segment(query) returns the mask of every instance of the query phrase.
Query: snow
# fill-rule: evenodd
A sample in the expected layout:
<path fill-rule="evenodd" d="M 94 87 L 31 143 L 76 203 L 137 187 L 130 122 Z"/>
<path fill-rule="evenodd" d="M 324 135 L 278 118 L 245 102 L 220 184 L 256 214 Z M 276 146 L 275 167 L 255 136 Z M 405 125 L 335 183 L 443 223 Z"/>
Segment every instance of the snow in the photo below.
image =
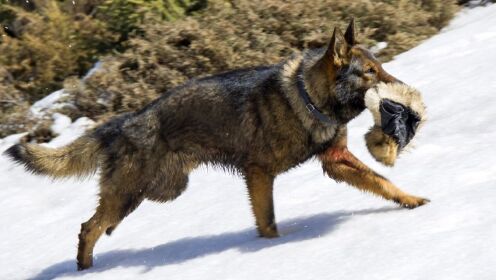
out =
<path fill-rule="evenodd" d="M 36 102 L 31 106 L 30 112 L 35 116 L 40 116 L 45 112 L 50 109 L 55 109 L 64 105 L 56 103 L 59 102 L 61 98 L 62 98 L 68 95 L 67 94 L 63 89 L 54 92 L 50 94 Z"/>
<path fill-rule="evenodd" d="M 19 142 L 21 138 L 27 134 L 28 133 L 18 133 L 20 134 L 16 134 L 10 135 L 2 139 L 0 139 L 0 151 L 2 151 L 15 144 Z M 0 160 L 3 160 L 5 158 L 0 158 Z M 3 161 L 2 162 L 3 164 Z"/>
<path fill-rule="evenodd" d="M 51 126 L 51 130 L 57 134 L 58 135 L 64 131 L 71 123 L 72 122 L 70 118 L 67 116 L 63 114 L 59 113 L 54 113 L 52 116 L 54 121 L 52 125 Z"/>
<path fill-rule="evenodd" d="M 385 49 L 388 45 L 388 43 L 386 42 L 378 42 L 376 45 L 370 48 L 370 51 L 375 54 L 379 53 L 381 50 Z"/>
<path fill-rule="evenodd" d="M 70 118 L 62 114 L 54 113 L 55 120 L 54 124 L 51 128 L 59 135 L 48 143 L 43 144 L 50 147 L 59 147 L 68 144 L 76 139 L 81 135 L 87 130 L 95 125 L 94 121 L 86 117 L 82 117 L 71 123 Z M 59 132 L 55 131 L 54 128 L 58 129 L 61 127 L 65 128 Z"/>
<path fill-rule="evenodd" d="M 95 249 L 94 268 L 78 273 L 75 261 L 77 238 L 81 223 L 91 217 L 97 201 L 97 178 L 82 182 L 70 180 L 57 181 L 30 175 L 0 156 L 0 225 L 0 279 L 272 279 L 496 279 L 496 151 L 494 147 L 496 136 L 496 78 L 494 67 L 496 60 L 496 5 L 461 11 L 445 31 L 383 66 L 391 73 L 422 91 L 429 110 L 429 119 L 418 135 L 415 149 L 401 157 L 394 168 L 386 168 L 375 162 L 366 150 L 363 136 L 373 122 L 369 113 L 364 113 L 350 124 L 350 149 L 360 158 L 406 191 L 432 199 L 431 204 L 412 210 L 401 209 L 391 203 L 335 182 L 324 176 L 318 162 L 312 161 L 277 178 L 275 190 L 276 217 L 282 238 L 268 240 L 257 238 L 244 185 L 240 178 L 216 170 L 201 168 L 191 175 L 188 190 L 174 202 L 165 204 L 145 202 L 118 227 L 111 237 L 102 237 Z M 81 119 L 66 127 L 50 145 L 61 145 L 75 138 L 92 121 Z M 21 136 L 15 135 L 0 141 L 0 149 L 6 148 Z"/>
<path fill-rule="evenodd" d="M 68 96 L 68 93 L 62 89 L 50 94 L 41 99 L 36 102 L 31 106 L 30 111 L 33 117 L 38 118 L 47 117 L 51 116 L 55 122 L 58 120 L 60 124 L 55 124 L 51 127 L 53 131 L 58 134 L 60 130 L 63 130 L 68 123 L 66 118 L 61 118 L 61 114 L 55 113 L 52 112 L 65 106 L 73 106 L 63 101 L 63 98 Z M 99 61 L 94 64 L 94 65 L 87 73 L 82 79 L 87 79 L 95 73 L 101 69 L 101 64 L 103 64 Z"/>
<path fill-rule="evenodd" d="M 99 61 L 94 64 L 94 65 L 86 74 L 83 78 L 83 80 L 85 80 L 89 78 L 95 73 L 100 70 L 101 70 L 102 64 L 102 63 L 103 62 Z"/>

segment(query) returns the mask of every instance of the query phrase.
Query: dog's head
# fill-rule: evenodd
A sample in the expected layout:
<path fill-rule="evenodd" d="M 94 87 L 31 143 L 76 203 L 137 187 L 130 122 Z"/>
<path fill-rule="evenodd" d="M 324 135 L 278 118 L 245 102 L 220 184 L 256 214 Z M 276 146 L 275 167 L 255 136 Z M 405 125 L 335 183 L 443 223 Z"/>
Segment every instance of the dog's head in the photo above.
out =
<path fill-rule="evenodd" d="M 365 92 L 376 85 L 381 82 L 388 83 L 399 82 L 399 80 L 388 73 L 384 70 L 379 60 L 368 49 L 357 43 L 355 31 L 355 23 L 352 19 L 344 35 L 339 28 L 335 28 L 330 42 L 319 59 L 312 68 L 313 72 L 325 73 L 327 93 L 333 95 L 334 103 L 340 107 L 348 107 L 355 109 L 348 114 L 355 115 L 365 108 L 364 100 Z"/>

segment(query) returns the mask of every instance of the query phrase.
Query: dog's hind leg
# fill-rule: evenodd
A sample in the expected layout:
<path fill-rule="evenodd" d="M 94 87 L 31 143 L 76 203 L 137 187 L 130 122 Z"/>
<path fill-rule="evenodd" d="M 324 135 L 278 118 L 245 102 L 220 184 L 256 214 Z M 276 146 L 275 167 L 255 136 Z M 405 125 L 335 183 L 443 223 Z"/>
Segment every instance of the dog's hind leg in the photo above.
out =
<path fill-rule="evenodd" d="M 139 206 L 143 199 L 142 195 L 130 194 L 125 194 L 117 192 L 115 186 L 102 185 L 99 204 L 94 215 L 86 222 L 81 225 L 81 231 L 79 235 L 79 241 L 77 259 L 78 270 L 86 269 L 92 266 L 93 256 L 93 249 L 100 236 L 105 232 L 110 233 L 122 220 L 126 216 Z"/>
<path fill-rule="evenodd" d="M 245 176 L 253 211 L 256 221 L 256 225 L 260 236 L 270 238 L 279 237 L 275 221 L 273 201 L 273 185 L 274 177 L 258 167 L 251 167 L 247 168 Z"/>
<path fill-rule="evenodd" d="M 122 219 L 128 215 L 133 211 L 140 205 L 144 198 L 140 197 L 131 197 L 127 202 L 122 209 L 123 211 L 121 212 L 122 216 L 122 218 L 117 222 L 106 229 L 105 233 L 110 236 L 115 229 L 122 220 Z"/>

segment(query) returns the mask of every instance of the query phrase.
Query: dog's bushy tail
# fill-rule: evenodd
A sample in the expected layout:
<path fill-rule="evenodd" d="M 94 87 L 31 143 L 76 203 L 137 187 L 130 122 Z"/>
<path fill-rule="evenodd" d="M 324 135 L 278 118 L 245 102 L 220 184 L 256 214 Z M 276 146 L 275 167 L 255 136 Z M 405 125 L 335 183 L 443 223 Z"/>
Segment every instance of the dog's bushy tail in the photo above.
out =
<path fill-rule="evenodd" d="M 33 173 L 47 175 L 55 178 L 72 177 L 70 176 L 84 177 L 93 173 L 97 170 L 99 160 L 100 146 L 97 140 L 86 135 L 79 138 L 73 142 L 63 147 L 57 148 L 51 148 L 35 144 L 15 144 L 3 153 L 17 162 L 24 165 L 27 170 Z"/>

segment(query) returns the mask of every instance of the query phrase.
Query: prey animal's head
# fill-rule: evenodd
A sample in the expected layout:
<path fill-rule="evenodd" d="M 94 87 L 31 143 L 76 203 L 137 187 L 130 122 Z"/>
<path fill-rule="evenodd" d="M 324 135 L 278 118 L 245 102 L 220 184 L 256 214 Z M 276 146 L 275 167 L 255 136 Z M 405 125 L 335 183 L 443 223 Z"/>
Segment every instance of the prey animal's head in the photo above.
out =
<path fill-rule="evenodd" d="M 320 88 L 320 95 L 325 94 L 331 95 L 332 103 L 341 108 L 349 108 L 348 116 L 352 118 L 365 108 L 364 100 L 365 92 L 376 85 L 381 82 L 388 83 L 400 82 L 399 80 L 388 73 L 384 70 L 379 60 L 367 49 L 363 46 L 357 43 L 355 31 L 355 23 L 352 19 L 344 35 L 339 28 L 335 28 L 331 40 L 319 58 L 309 70 L 309 74 L 310 78 L 319 76 L 320 81 L 323 77 L 326 80 L 324 88 Z"/>

